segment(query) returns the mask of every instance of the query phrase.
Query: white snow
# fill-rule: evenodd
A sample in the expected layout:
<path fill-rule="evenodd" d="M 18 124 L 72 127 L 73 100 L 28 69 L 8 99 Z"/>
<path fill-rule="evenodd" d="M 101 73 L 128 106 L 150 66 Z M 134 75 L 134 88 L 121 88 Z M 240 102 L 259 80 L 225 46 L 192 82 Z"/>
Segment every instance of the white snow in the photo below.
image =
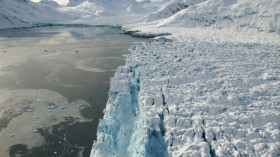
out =
<path fill-rule="evenodd" d="M 160 26 L 171 26 L 169 25 L 188 27 L 201 27 L 228 28 L 226 29 L 232 28 L 236 29 L 245 28 L 249 28 L 256 29 L 260 31 L 276 32 L 280 34 L 280 11 L 279 7 L 280 5 L 280 1 L 274 0 L 263 0 L 253 1 L 247 0 L 243 1 L 231 0 L 210 0 L 193 5 L 179 12 L 159 23 Z"/>
<path fill-rule="evenodd" d="M 268 156 L 275 157 L 280 156 L 280 39 L 280 1 L 276 0 L 181 0 L 163 1 L 107 0 L 73 0 L 65 7 L 48 5 L 41 3 L 33 3 L 23 0 L 0 1 L 0 28 L 30 26 L 40 23 L 69 23 L 97 25 L 122 25 L 123 30 L 132 35 L 151 37 L 161 35 L 145 43 L 136 43 L 130 47 L 131 54 L 126 61 L 126 65 L 119 67 L 111 81 L 109 96 L 103 119 L 99 123 L 97 140 L 94 142 L 91 157 L 111 157 L 115 156 L 148 157 L 231 156 Z M 82 63 L 75 68 L 85 68 Z M 52 14 L 46 14 L 46 11 L 55 14 L 56 19 Z M 28 18 L 35 15 L 36 18 Z M 14 9 L 15 5 L 19 9 Z"/>
<path fill-rule="evenodd" d="M 33 2 L 29 0 L 0 0 L 0 29 L 11 28 L 29 27 L 52 24 L 76 24 L 99 25 L 121 25 L 125 23 L 132 23 L 138 22 L 145 16 L 149 13 L 158 9 L 157 2 L 144 1 L 128 0 L 121 0 L 117 1 L 113 0 L 73 0 L 69 1 L 68 5 L 64 6 L 60 6 L 55 2 L 51 0 L 43 0 L 39 2 Z"/>
<path fill-rule="evenodd" d="M 46 2 L 38 3 L 31 2 L 28 0 L 0 0 L 0 29 L 10 28 L 29 27 L 34 26 L 40 24 L 46 24 L 53 23 L 51 24 L 60 23 L 64 23 L 68 20 L 69 20 L 73 18 L 66 13 L 63 13 L 59 12 L 56 8 L 57 6 L 53 3 L 44 3 Z"/>

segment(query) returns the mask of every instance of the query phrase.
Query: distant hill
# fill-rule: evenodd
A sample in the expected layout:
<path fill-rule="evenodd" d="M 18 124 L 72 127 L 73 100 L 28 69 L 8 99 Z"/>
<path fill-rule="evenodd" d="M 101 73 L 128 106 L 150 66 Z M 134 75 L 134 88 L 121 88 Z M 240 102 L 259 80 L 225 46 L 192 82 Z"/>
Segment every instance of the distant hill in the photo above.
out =
<path fill-rule="evenodd" d="M 46 4 L 47 2 L 45 1 L 41 3 L 35 3 L 28 0 L 0 0 L 0 29 L 6 28 L 23 27 L 28 27 L 41 23 L 63 23 L 64 20 L 72 18 L 65 13 L 63 13 L 59 12 L 54 6 L 59 7 L 55 5 L 55 2 L 48 2 L 48 4 Z"/>
<path fill-rule="evenodd" d="M 159 26 L 164 27 L 168 26 L 183 27 L 203 27 L 224 28 L 245 29 L 249 28 L 256 29 L 259 31 L 275 32 L 280 33 L 280 1 L 276 0 L 257 0 L 259 1 L 245 0 L 240 1 L 238 0 L 172 0 L 164 5 L 157 11 L 145 17 L 145 22 L 153 22 L 157 21 Z"/>

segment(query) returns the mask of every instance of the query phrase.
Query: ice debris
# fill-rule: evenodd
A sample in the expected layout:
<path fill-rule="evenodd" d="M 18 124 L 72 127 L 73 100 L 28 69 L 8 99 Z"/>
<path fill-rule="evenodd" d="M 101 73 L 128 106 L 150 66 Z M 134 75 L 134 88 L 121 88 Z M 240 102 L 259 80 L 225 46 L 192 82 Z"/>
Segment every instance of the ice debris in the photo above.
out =
<path fill-rule="evenodd" d="M 25 112 L 33 112 L 34 110 L 35 109 L 31 107 L 27 107 L 22 110 Z"/>
<path fill-rule="evenodd" d="M 58 104 L 50 103 L 47 108 L 50 110 L 59 109 L 65 109 L 65 106 L 61 105 L 63 106 L 56 105 Z"/>
<path fill-rule="evenodd" d="M 58 108 L 58 105 L 57 105 L 53 103 L 52 103 L 50 104 L 49 104 L 47 108 L 50 109 L 54 109 Z"/>

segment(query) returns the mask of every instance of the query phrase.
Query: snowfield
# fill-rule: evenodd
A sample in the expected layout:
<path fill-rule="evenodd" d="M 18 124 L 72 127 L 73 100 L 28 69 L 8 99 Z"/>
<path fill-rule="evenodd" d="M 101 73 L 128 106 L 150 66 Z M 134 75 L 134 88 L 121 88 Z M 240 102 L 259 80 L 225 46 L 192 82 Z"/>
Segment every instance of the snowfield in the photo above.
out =
<path fill-rule="evenodd" d="M 27 18 L 40 11 L 36 16 L 40 19 L 44 19 L 46 13 L 36 9 L 38 6 L 55 10 L 56 18 L 50 19 L 54 15 L 49 15 L 45 18 L 47 22 L 58 23 L 56 22 L 95 25 L 121 25 L 124 32 L 133 36 L 154 37 L 149 42 L 135 43 L 130 48 L 131 53 L 126 60 L 126 64 L 118 68 L 111 82 L 107 106 L 104 112 L 104 117 L 99 124 L 97 138 L 93 145 L 90 157 L 204 157 L 247 156 L 280 157 L 280 0 L 171 0 L 147 1 L 140 2 L 132 0 L 91 0 L 87 1 L 73 0 L 65 7 L 58 7 L 51 3 L 41 3 L 33 7 L 30 13 L 19 14 L 11 9 L 15 5 L 21 10 L 29 10 L 25 0 L 0 0 L 0 28 L 30 26 L 38 21 L 42 24 L 42 20 L 29 21 Z M 58 21 L 61 17 L 65 21 Z"/>

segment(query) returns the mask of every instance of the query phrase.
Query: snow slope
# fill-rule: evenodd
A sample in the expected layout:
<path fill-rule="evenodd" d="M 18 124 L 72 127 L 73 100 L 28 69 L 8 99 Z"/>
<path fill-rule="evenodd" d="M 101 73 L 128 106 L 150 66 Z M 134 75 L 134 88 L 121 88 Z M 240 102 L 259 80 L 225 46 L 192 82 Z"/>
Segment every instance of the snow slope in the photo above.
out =
<path fill-rule="evenodd" d="M 157 2 L 154 3 L 149 1 L 125 0 L 118 0 L 120 1 L 112 0 L 90 0 L 86 1 L 82 0 L 73 0 L 66 6 L 68 7 L 63 7 L 59 9 L 61 12 L 65 12 L 77 18 L 71 23 L 79 23 L 93 25 L 121 25 L 129 23 L 134 23 L 142 21 L 143 17 L 149 13 L 155 11 L 159 8 L 159 3 Z"/>
<path fill-rule="evenodd" d="M 73 0 L 69 2 L 68 6 L 60 6 L 55 2 L 51 0 L 44 0 L 38 3 L 32 2 L 29 0 L 0 0 L 0 29 L 8 28 L 12 28 L 29 27 L 40 24 L 86 24 L 93 25 L 110 24 L 114 25 L 119 24 L 128 23 L 131 21 L 135 22 L 135 20 L 139 19 L 146 15 L 150 12 L 154 11 L 159 7 L 154 3 L 147 1 L 140 2 L 133 0 L 121 0 L 117 1 L 113 0 L 92 0 L 88 1 L 82 0 Z"/>
<path fill-rule="evenodd" d="M 119 1 L 113 0 L 86 0 L 88 1 L 82 0 L 70 0 L 67 6 L 72 7 L 77 7 L 83 5 L 81 6 L 92 5 L 97 6 L 101 8 L 103 8 L 103 12 L 110 13 L 115 15 L 120 13 L 121 12 L 129 12 L 133 13 L 142 12 L 148 11 L 147 10 L 149 6 L 145 4 L 151 4 L 151 2 L 139 2 L 135 0 L 117 0 Z M 94 11 L 95 9 L 93 8 L 92 10 Z"/>
<path fill-rule="evenodd" d="M 158 11 L 153 13 L 146 17 L 146 22 L 157 21 L 157 26 L 162 27 L 170 27 L 168 26 L 177 27 L 200 27 L 223 28 L 231 28 L 236 30 L 245 29 L 251 28 L 259 31 L 274 32 L 280 33 L 280 1 L 276 0 L 258 0 L 254 1 L 248 0 L 201 0 L 197 1 L 191 0 L 184 0 L 180 1 L 174 0 L 170 3 L 173 5 L 167 5 Z"/>
<path fill-rule="evenodd" d="M 190 1 L 190 0 L 186 2 L 185 0 L 175 0 L 167 2 L 166 2 L 162 4 L 162 6 L 158 11 L 151 13 L 147 16 L 145 17 L 145 21 L 147 22 L 156 21 L 162 19 L 167 18 L 186 8 L 187 8 L 191 5 L 201 2 L 206 1 L 204 0 L 194 0 Z"/>
<path fill-rule="evenodd" d="M 23 27 L 28 27 L 33 26 L 40 23 L 62 23 L 66 20 L 72 19 L 71 18 L 71 17 L 65 13 L 61 13 L 55 9 L 54 4 L 48 3 L 49 4 L 41 3 L 37 3 L 31 2 L 28 0 L 0 0 L 0 29 L 8 28 Z"/>
<path fill-rule="evenodd" d="M 59 7 L 53 2 L 46 0 L 40 3 L 34 3 L 27 0 L 0 0 L 0 28 L 22 27 L 31 26 L 40 23 L 82 23 L 94 25 L 95 24 L 113 24 L 136 23 L 145 21 L 145 25 L 152 24 L 158 27 L 186 27 L 191 28 L 204 27 L 217 28 L 219 29 L 224 28 L 238 30 L 245 30 L 249 28 L 255 29 L 259 31 L 272 32 L 280 33 L 280 1 L 276 0 L 259 0 L 255 1 L 247 0 L 191 0 L 153 1 L 121 0 L 118 1 L 114 0 L 71 0 L 67 7 Z"/>

